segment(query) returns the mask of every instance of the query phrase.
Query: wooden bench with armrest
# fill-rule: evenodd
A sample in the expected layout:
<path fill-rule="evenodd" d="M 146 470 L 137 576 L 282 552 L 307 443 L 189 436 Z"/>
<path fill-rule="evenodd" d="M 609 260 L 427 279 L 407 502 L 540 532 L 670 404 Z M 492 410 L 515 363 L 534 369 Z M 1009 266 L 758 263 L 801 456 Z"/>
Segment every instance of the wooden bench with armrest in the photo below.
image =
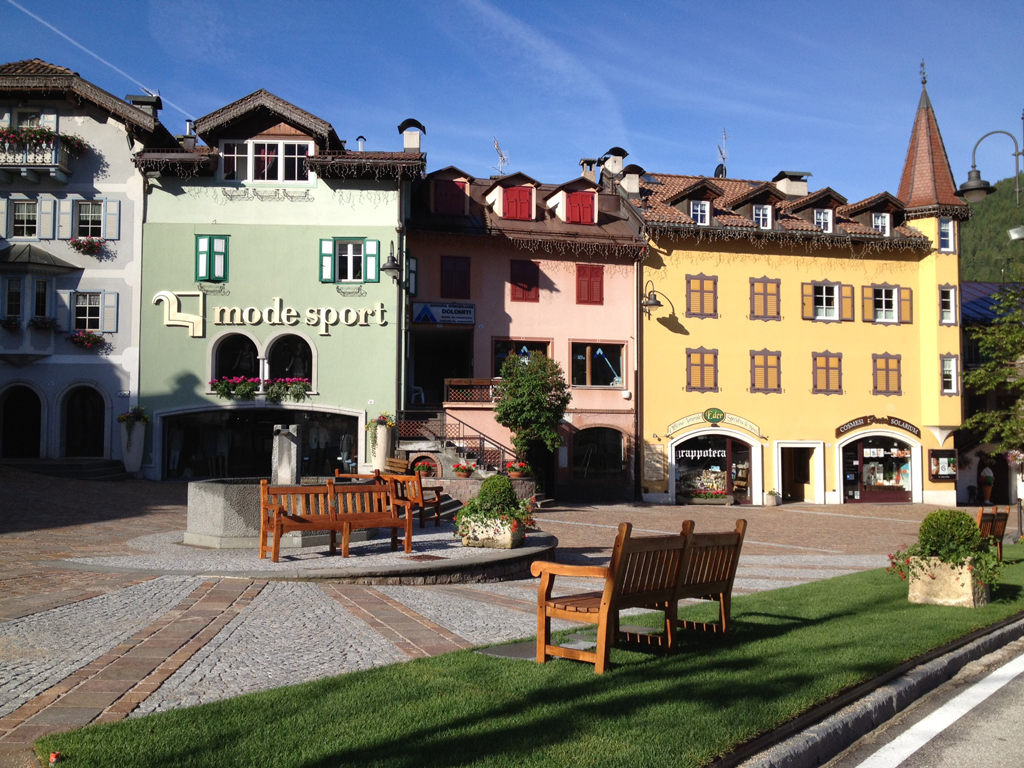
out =
<path fill-rule="evenodd" d="M 532 575 L 541 577 L 538 593 L 538 610 L 537 662 L 543 664 L 549 655 L 593 663 L 597 674 L 603 674 L 608 665 L 610 650 L 619 635 L 619 611 L 626 608 L 656 606 L 665 612 L 665 648 L 672 650 L 677 615 L 677 582 L 687 540 L 685 535 L 631 538 L 631 523 L 622 523 L 619 527 L 610 562 L 607 567 L 569 565 L 550 562 L 534 562 L 531 567 Z M 597 624 L 597 649 L 593 651 L 565 648 L 551 643 L 551 622 L 553 618 Z M 604 587 L 601 591 L 553 597 L 554 576 L 585 577 L 604 579 Z"/>
<path fill-rule="evenodd" d="M 678 620 L 676 629 L 691 629 L 724 634 L 728 634 L 731 618 L 731 597 L 747 523 L 745 519 L 739 519 L 733 532 L 693 533 L 693 521 L 684 521 L 681 533 L 687 537 L 687 547 L 679 575 L 678 587 L 675 596 L 676 600 L 693 599 L 716 600 L 719 604 L 719 623 L 708 623 Z"/>
<path fill-rule="evenodd" d="M 262 560 L 270 552 L 273 563 L 279 562 L 280 542 L 283 533 L 297 531 L 315 531 L 326 530 L 330 532 L 330 554 L 336 554 L 336 533 L 340 530 L 335 522 L 336 512 L 334 481 L 329 478 L 323 486 L 270 486 L 268 479 L 260 480 L 260 504 L 261 526 L 259 548 L 259 556 Z"/>
<path fill-rule="evenodd" d="M 380 476 L 386 481 L 365 485 L 339 485 L 334 487 L 337 507 L 336 517 L 342 533 L 342 557 L 348 557 L 350 536 L 353 530 L 376 528 L 391 528 L 391 550 L 396 552 L 398 528 L 404 529 L 404 553 L 412 553 L 413 509 L 409 501 L 398 498 L 395 483 L 386 476 Z"/>
<path fill-rule="evenodd" d="M 405 478 L 415 476 L 415 488 L 409 487 L 409 498 L 414 497 L 418 505 L 420 528 L 424 528 L 427 507 L 433 509 L 435 526 L 439 526 L 441 518 L 441 495 L 444 487 L 440 485 L 423 486 L 420 476 L 410 471 L 410 463 L 402 459 L 392 458 L 386 458 L 385 463 L 387 474 Z"/>
<path fill-rule="evenodd" d="M 997 550 L 997 559 L 1002 562 L 1002 545 L 1011 507 L 1007 506 L 1006 511 L 1002 513 L 998 512 L 998 507 L 993 507 L 990 512 L 983 507 L 978 510 L 977 522 L 982 538 L 994 538 Z"/>

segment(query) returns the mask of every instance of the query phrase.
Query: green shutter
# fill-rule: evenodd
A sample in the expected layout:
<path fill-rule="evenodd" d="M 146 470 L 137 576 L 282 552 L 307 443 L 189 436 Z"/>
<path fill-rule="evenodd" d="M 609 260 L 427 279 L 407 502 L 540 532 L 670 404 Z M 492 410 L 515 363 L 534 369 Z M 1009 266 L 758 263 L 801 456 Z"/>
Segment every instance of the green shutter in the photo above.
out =
<path fill-rule="evenodd" d="M 334 239 L 321 239 L 319 255 L 320 282 L 325 283 L 331 283 L 335 282 Z"/>
<path fill-rule="evenodd" d="M 379 283 L 379 269 L 380 263 L 379 258 L 380 248 L 378 240 L 364 240 L 364 283 Z"/>
<path fill-rule="evenodd" d="M 212 237 L 212 256 L 210 264 L 210 279 L 216 281 L 226 281 L 228 274 L 228 236 L 221 237 Z"/>
<path fill-rule="evenodd" d="M 210 238 L 207 236 L 196 236 L 196 250 L 195 277 L 196 281 L 204 281 L 209 279 L 209 242 Z"/>

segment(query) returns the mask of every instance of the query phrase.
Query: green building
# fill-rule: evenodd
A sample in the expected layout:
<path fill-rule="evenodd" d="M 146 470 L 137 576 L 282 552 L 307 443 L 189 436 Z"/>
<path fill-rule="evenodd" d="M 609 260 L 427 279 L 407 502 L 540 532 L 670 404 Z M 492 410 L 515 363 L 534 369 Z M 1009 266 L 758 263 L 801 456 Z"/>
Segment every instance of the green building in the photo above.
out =
<path fill-rule="evenodd" d="M 140 402 L 155 418 L 149 434 L 143 470 L 150 479 L 269 475 L 274 424 L 300 424 L 304 475 L 323 475 L 339 467 L 352 471 L 370 467 L 365 423 L 385 411 L 394 413 L 400 401 L 400 340 L 403 329 L 401 288 L 379 270 L 390 254 L 403 251 L 402 229 L 409 185 L 426 167 L 420 144 L 421 124 L 404 122 L 404 152 L 376 152 L 348 149 L 329 123 L 261 89 L 196 121 L 178 150 L 142 151 L 135 160 L 147 178 L 148 196 L 143 238 Z"/>

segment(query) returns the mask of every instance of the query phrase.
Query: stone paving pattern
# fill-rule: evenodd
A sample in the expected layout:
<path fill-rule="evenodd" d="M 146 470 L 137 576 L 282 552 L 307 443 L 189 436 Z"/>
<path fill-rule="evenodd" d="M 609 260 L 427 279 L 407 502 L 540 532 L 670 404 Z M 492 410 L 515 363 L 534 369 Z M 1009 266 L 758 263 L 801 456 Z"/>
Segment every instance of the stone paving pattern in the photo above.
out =
<path fill-rule="evenodd" d="M 6 508 L 0 519 L 0 550 L 5 554 L 0 579 L 0 767 L 31 765 L 31 743 L 45 733 L 228 697 L 247 692 L 474 646 L 532 636 L 535 632 L 536 581 L 411 587 L 274 581 L 275 568 L 252 552 L 210 552 L 177 544 L 185 526 L 187 485 L 138 481 L 103 483 L 45 478 L 0 466 Z M 932 505 L 910 505 L 825 507 L 801 503 L 772 508 L 681 507 L 617 504 L 613 505 L 565 505 L 538 513 L 538 527 L 558 538 L 557 560 L 577 564 L 606 564 L 619 521 L 632 521 L 636 534 L 677 533 L 684 519 L 695 519 L 697 531 L 731 529 L 740 515 L 749 521 L 736 592 L 778 588 L 885 565 L 885 554 L 915 539 L 917 527 Z M 415 528 L 414 553 L 452 544 L 451 531 Z M 406 554 L 388 552 L 385 539 L 356 551 L 348 560 L 403 562 Z M 216 575 L 229 560 L 259 574 L 259 578 L 227 578 Z M 310 549 L 300 559 L 336 567 L 340 560 Z M 557 590 L 593 589 L 593 582 L 559 578 Z M 174 576 L 147 576 L 146 569 L 184 572 Z M 100 570 L 124 562 L 125 573 Z"/>

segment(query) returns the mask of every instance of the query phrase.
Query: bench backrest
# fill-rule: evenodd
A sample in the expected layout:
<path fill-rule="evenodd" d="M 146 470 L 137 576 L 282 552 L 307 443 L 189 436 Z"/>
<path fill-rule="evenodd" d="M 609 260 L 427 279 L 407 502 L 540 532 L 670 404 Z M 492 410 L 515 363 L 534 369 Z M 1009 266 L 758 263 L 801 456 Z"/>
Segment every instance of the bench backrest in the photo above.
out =
<path fill-rule="evenodd" d="M 366 484 L 370 482 L 380 483 L 384 482 L 380 478 L 380 472 L 376 469 L 373 474 L 357 473 L 343 473 L 336 468 L 334 479 L 351 482 L 352 481 L 363 481 L 356 484 Z"/>
<path fill-rule="evenodd" d="M 385 458 L 385 466 L 388 474 L 408 475 L 409 466 L 409 462 L 405 460 L 396 458 Z"/>
<path fill-rule="evenodd" d="M 983 539 L 994 535 L 994 531 L 995 515 L 994 511 L 986 511 L 985 508 L 979 508 L 977 519 L 977 523 L 979 528 L 980 534 Z M 1004 532 L 1005 530 L 1005 521 L 1004 523 Z"/>
<path fill-rule="evenodd" d="M 335 512 L 335 487 L 333 479 L 328 478 L 324 486 L 270 486 L 268 480 L 264 479 L 260 481 L 261 507 L 261 516 L 265 518 L 272 517 L 275 512 L 282 511 L 288 515 L 312 518 L 319 516 L 330 518 Z"/>
<path fill-rule="evenodd" d="M 381 478 L 392 485 L 392 492 L 395 498 L 401 501 L 409 501 L 418 506 L 422 507 L 424 503 L 423 491 L 420 477 L 418 475 L 394 474 L 381 475 Z"/>
<path fill-rule="evenodd" d="M 677 598 L 698 598 L 706 596 L 731 593 L 736 574 L 747 523 L 745 519 L 738 519 L 734 531 L 719 533 L 693 533 L 693 521 L 684 521 L 681 532 L 687 539 L 687 548 L 681 568 Z"/>
<path fill-rule="evenodd" d="M 350 515 L 356 515 L 369 517 L 374 516 L 391 518 L 395 516 L 390 507 L 389 500 L 391 491 L 387 484 L 374 483 L 366 485 L 345 485 L 335 486 L 335 495 L 337 502 L 337 514 L 340 519 Z"/>
<path fill-rule="evenodd" d="M 619 609 L 635 605 L 640 606 L 672 599 L 687 541 L 686 537 L 681 535 L 631 538 L 631 523 L 620 523 L 609 567 L 609 575 L 602 600 L 602 609 L 607 605 Z"/>

